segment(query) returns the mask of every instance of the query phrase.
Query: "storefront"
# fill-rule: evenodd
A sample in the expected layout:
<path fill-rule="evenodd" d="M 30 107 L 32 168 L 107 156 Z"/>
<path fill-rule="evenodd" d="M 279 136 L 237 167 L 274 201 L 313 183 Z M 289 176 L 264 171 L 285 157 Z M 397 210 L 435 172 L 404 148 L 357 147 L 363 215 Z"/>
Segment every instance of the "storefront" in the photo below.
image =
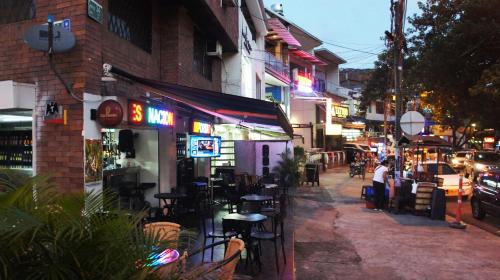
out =
<path fill-rule="evenodd" d="M 30 176 L 34 173 L 36 161 L 34 161 L 36 150 L 36 146 L 33 141 L 36 135 L 36 121 L 33 121 L 35 114 L 34 110 L 35 106 L 35 101 L 36 85 L 17 83 L 13 81 L 2 81 L 0 84 L 0 168 L 5 169 L 14 169 L 24 172 Z"/>

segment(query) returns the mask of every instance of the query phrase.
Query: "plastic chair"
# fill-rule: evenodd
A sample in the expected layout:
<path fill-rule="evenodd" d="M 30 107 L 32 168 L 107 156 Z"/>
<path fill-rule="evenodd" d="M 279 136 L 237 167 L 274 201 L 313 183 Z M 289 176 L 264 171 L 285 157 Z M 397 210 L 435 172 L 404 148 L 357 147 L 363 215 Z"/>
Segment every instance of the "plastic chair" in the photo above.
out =
<path fill-rule="evenodd" d="M 157 222 L 153 223 L 145 224 L 144 229 L 144 233 L 149 236 L 156 239 L 160 242 L 165 241 L 163 242 L 168 242 L 172 249 L 177 248 L 180 232 L 180 225 L 175 223 L 167 222 Z"/>

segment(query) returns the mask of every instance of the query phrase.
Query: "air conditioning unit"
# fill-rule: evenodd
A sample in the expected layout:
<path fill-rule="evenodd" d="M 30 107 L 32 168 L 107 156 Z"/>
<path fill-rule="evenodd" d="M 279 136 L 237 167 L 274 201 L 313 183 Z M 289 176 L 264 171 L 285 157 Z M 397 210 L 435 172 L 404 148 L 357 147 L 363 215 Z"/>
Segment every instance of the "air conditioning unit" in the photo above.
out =
<path fill-rule="evenodd" d="M 221 0 L 221 6 L 224 7 L 236 7 L 237 5 L 236 1 L 234 0 Z"/>
<path fill-rule="evenodd" d="M 209 56 L 213 56 L 221 58 L 222 56 L 222 46 L 219 41 L 215 40 L 209 40 L 207 41 L 206 54 Z"/>

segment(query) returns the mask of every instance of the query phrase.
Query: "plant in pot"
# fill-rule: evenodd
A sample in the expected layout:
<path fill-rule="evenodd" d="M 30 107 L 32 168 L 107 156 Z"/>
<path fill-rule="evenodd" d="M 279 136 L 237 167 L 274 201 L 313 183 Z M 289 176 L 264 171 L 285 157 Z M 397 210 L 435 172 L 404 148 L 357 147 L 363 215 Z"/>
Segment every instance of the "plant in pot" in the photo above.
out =
<path fill-rule="evenodd" d="M 291 151 L 292 150 L 288 149 L 280 155 L 280 159 L 277 164 L 273 169 L 274 173 L 278 174 L 280 183 L 284 187 L 295 187 L 298 185 L 300 176 L 299 171 L 299 158 L 293 156 Z"/>

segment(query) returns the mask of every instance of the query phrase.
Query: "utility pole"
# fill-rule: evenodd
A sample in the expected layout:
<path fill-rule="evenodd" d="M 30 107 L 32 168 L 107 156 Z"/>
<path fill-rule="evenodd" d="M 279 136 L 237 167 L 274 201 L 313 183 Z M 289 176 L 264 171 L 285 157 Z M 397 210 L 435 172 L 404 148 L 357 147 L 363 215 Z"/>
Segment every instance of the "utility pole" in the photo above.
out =
<path fill-rule="evenodd" d="M 395 15 L 394 18 L 394 69 L 394 86 L 396 102 L 395 119 L 395 138 L 396 146 L 395 157 L 396 161 L 395 172 L 395 186 L 399 187 L 401 186 L 402 168 L 403 156 L 400 148 L 398 144 L 401 138 L 402 132 L 401 134 L 400 120 L 402 113 L 402 104 L 401 83 L 403 66 L 402 65 L 402 53 L 403 45 L 405 40 L 403 30 L 404 15 L 406 0 L 401 0 L 394 2 L 394 7 L 393 7 Z"/>

